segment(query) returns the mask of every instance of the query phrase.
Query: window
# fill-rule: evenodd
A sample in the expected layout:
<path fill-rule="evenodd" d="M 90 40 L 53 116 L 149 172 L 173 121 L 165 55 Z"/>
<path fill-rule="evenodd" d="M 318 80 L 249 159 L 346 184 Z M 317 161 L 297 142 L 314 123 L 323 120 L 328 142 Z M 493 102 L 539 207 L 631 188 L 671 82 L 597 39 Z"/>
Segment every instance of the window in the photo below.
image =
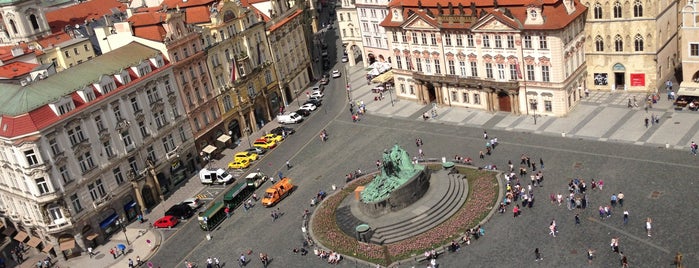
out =
<path fill-rule="evenodd" d="M 691 43 L 690 46 L 690 53 L 689 51 L 690 56 L 699 56 L 699 43 Z"/>
<path fill-rule="evenodd" d="M 95 167 L 95 165 L 90 152 L 86 152 L 85 154 L 78 156 L 78 160 L 81 170 L 82 174 L 86 173 Z"/>
<path fill-rule="evenodd" d="M 79 198 L 77 194 L 74 194 L 70 196 L 70 199 L 75 213 L 78 213 L 82 211 L 83 209 Z"/>
<path fill-rule="evenodd" d="M 636 0 L 634 4 L 634 17 L 642 17 L 643 15 L 643 8 L 641 0 Z"/>
<path fill-rule="evenodd" d="M 489 36 L 487 35 L 483 35 L 483 47 L 488 48 L 490 48 L 490 43 Z"/>
<path fill-rule="evenodd" d="M 486 72 L 486 77 L 488 78 L 492 78 L 490 79 L 494 78 L 493 74 L 492 63 L 487 63 L 485 64 Z"/>
<path fill-rule="evenodd" d="M 615 51 L 618 52 L 622 52 L 623 50 L 623 40 L 621 36 L 620 35 L 616 35 L 615 38 Z"/>
<path fill-rule="evenodd" d="M 621 18 L 622 16 L 622 6 L 620 2 L 618 1 L 617 0 L 614 4 L 613 11 L 613 17 L 616 18 Z"/>
<path fill-rule="evenodd" d="M 426 73 L 430 73 L 432 72 L 431 67 L 432 67 L 431 64 L 429 57 L 428 59 L 425 59 L 425 71 Z"/>
<path fill-rule="evenodd" d="M 68 135 L 72 146 L 74 146 L 79 143 L 85 140 L 84 134 L 81 129 L 81 126 L 78 125 L 73 129 L 68 130 Z"/>
<path fill-rule="evenodd" d="M 636 52 L 640 52 L 644 50 L 644 42 L 643 37 L 639 34 L 638 33 L 635 37 L 634 43 L 634 47 Z"/>
<path fill-rule="evenodd" d="M 138 101 L 136 97 L 131 97 L 130 101 L 134 112 L 138 112 L 141 111 L 141 107 L 140 109 Z"/>
<path fill-rule="evenodd" d="M 535 81 L 536 80 L 535 76 L 535 72 L 534 65 L 526 65 L 527 73 L 527 80 L 531 81 Z"/>
<path fill-rule="evenodd" d="M 437 43 L 436 34 L 432 33 L 431 36 L 431 44 L 433 45 L 437 45 Z"/>
<path fill-rule="evenodd" d="M 94 119 L 97 130 L 101 132 L 101 131 L 105 130 L 105 128 L 100 115 L 98 115 L 94 117 Z"/>
<path fill-rule="evenodd" d="M 471 76 L 476 77 L 478 77 L 478 71 L 477 62 L 472 62 L 474 61 L 470 62 Z"/>
<path fill-rule="evenodd" d="M 427 37 L 426 33 L 421 33 L 421 40 L 423 45 L 427 45 L 428 44 L 427 41 Z"/>
<path fill-rule="evenodd" d="M 497 35 L 494 37 L 495 41 L 495 47 L 498 48 L 502 48 L 502 43 L 501 36 Z"/>
<path fill-rule="evenodd" d="M 24 151 L 25 157 L 29 166 L 33 166 L 39 164 L 39 162 L 34 150 L 26 150 L 28 151 Z"/>
<path fill-rule="evenodd" d="M 474 93 L 474 104 L 479 104 L 481 103 L 480 98 L 480 94 L 478 93 Z"/>
<path fill-rule="evenodd" d="M 168 134 L 168 135 L 162 138 L 161 140 L 164 148 L 166 152 L 170 152 L 174 150 L 176 148 L 172 134 Z"/>
<path fill-rule="evenodd" d="M 139 121 L 141 122 L 138 122 L 139 129 L 143 139 L 144 139 L 149 136 L 146 125 L 144 121 Z"/>
<path fill-rule="evenodd" d="M 445 41 L 445 45 L 447 46 L 451 46 L 452 44 L 451 35 L 447 33 L 443 35 L 443 37 Z"/>
<path fill-rule="evenodd" d="M 114 114 L 117 121 L 123 120 L 122 116 L 120 112 L 120 108 L 118 103 L 116 101 L 113 105 L 113 114 Z"/>
<path fill-rule="evenodd" d="M 182 125 L 179 129 L 179 133 L 182 144 L 183 143 L 187 140 L 187 137 L 185 129 Z"/>
<path fill-rule="evenodd" d="M 147 154 L 147 159 L 152 161 L 154 163 L 158 162 L 157 161 L 157 157 L 155 153 L 154 147 L 151 145 L 146 148 Z"/>
<path fill-rule="evenodd" d="M 603 16 L 602 11 L 602 7 L 600 3 L 595 3 L 594 8 L 594 19 L 602 19 Z"/>
<path fill-rule="evenodd" d="M 94 183 L 90 183 L 89 185 L 88 183 L 88 190 L 90 194 L 92 201 L 97 201 L 99 198 L 99 194 L 98 196 L 97 189 L 95 187 Z"/>
<path fill-rule="evenodd" d="M 418 44 L 418 37 L 416 32 L 413 32 L 412 35 L 412 43 L 414 44 Z"/>
<path fill-rule="evenodd" d="M 504 64 L 497 64 L 498 78 L 500 80 L 505 80 L 505 71 Z"/>
<path fill-rule="evenodd" d="M 121 133 L 121 134 L 124 145 L 127 149 L 128 150 L 130 146 L 134 145 L 133 144 L 133 142 L 131 138 L 130 139 L 130 134 L 128 130 Z"/>
<path fill-rule="evenodd" d="M 111 141 L 110 140 L 106 140 L 108 141 L 103 142 L 103 147 L 105 151 L 107 157 L 110 158 L 114 157 L 115 155 L 115 154 L 111 145 Z"/>
<path fill-rule="evenodd" d="M 597 36 L 595 39 L 595 50 L 599 52 L 604 51 L 604 42 L 602 37 L 601 36 Z"/>
<path fill-rule="evenodd" d="M 35 180 L 39 193 L 39 195 L 43 195 L 49 193 L 49 189 L 47 181 L 42 177 Z"/>
<path fill-rule="evenodd" d="M 73 181 L 73 179 L 72 179 L 69 171 L 66 165 L 63 165 L 58 167 L 58 170 L 62 179 L 65 184 L 67 184 Z"/>
<path fill-rule="evenodd" d="M 139 171 L 138 164 L 135 157 L 134 158 L 133 156 L 128 158 L 129 166 L 134 173 L 138 173 Z"/>
<path fill-rule="evenodd" d="M 455 75 L 456 74 L 454 61 L 452 60 L 448 60 L 448 74 L 453 75 Z"/>
<path fill-rule="evenodd" d="M 54 156 L 58 155 L 62 153 L 62 151 L 60 148 L 59 144 L 57 142 L 56 138 L 51 138 L 49 141 L 49 146 L 50 144 L 51 151 Z"/>
<path fill-rule="evenodd" d="M 70 57 L 70 52 L 69 51 L 65 51 L 64 54 L 66 58 L 70 58 L 71 56 Z"/>
<path fill-rule="evenodd" d="M 60 206 L 52 206 L 47 209 L 48 213 L 53 221 L 55 222 L 58 221 L 62 221 L 64 217 L 60 208 Z"/>
<path fill-rule="evenodd" d="M 399 55 L 395 56 L 396 58 L 396 64 L 398 69 L 402 69 L 402 63 L 401 56 L 397 56 Z"/>
<path fill-rule="evenodd" d="M 400 84 L 400 90 L 401 94 L 405 94 L 406 93 L 405 84 Z"/>
<path fill-rule="evenodd" d="M 540 37 L 539 35 L 539 48 L 542 49 L 546 49 L 548 48 L 546 36 L 545 35 L 541 35 Z"/>
<path fill-rule="evenodd" d="M 414 85 L 413 87 L 413 85 L 409 85 L 409 91 L 410 95 L 415 95 Z"/>
<path fill-rule="evenodd" d="M 456 45 L 460 47 L 464 45 L 463 44 L 462 35 L 458 34 L 456 36 Z"/>
<path fill-rule="evenodd" d="M 422 72 L 422 65 L 421 58 L 416 58 L 417 71 Z"/>
<path fill-rule="evenodd" d="M 402 32 L 401 37 L 402 37 L 402 41 L 403 43 L 407 43 L 407 34 L 406 32 Z"/>
<path fill-rule="evenodd" d="M 541 66 L 542 72 L 542 81 L 547 82 L 551 81 L 550 80 L 550 73 L 549 66 Z"/>
<path fill-rule="evenodd" d="M 113 169 L 113 173 L 115 180 L 118 186 L 124 183 L 125 181 L 123 174 L 120 169 L 121 168 L 117 167 Z"/>
<path fill-rule="evenodd" d="M 466 75 L 467 77 L 466 66 L 466 62 L 464 61 L 460 61 L 459 63 L 460 71 L 460 75 L 465 77 Z"/>
<path fill-rule="evenodd" d="M 463 101 L 464 103 L 468 103 L 470 102 L 469 98 L 469 94 L 467 93 L 463 93 L 462 95 Z"/>
<path fill-rule="evenodd" d="M 515 36 L 509 35 L 507 37 L 507 48 L 515 48 L 515 44 L 514 37 Z"/>
<path fill-rule="evenodd" d="M 513 80 L 517 80 L 518 78 L 518 74 L 517 65 L 513 64 L 511 64 L 509 65 L 510 69 L 510 79 Z"/>
<path fill-rule="evenodd" d="M 467 46 L 469 47 L 473 47 L 475 46 L 474 42 L 474 38 L 472 34 L 468 34 L 467 37 Z"/>
<path fill-rule="evenodd" d="M 525 35 L 524 38 L 524 48 L 529 49 L 533 48 L 532 47 L 532 37 L 529 35 Z"/>
<path fill-rule="evenodd" d="M 230 111 L 233 107 L 232 99 L 230 95 L 224 95 L 223 100 L 224 108 L 224 112 L 226 112 Z"/>
<path fill-rule="evenodd" d="M 441 67 L 440 60 L 436 59 L 434 60 L 435 72 L 437 74 L 441 74 Z"/>
<path fill-rule="evenodd" d="M 152 104 L 160 100 L 160 97 L 156 88 L 154 86 L 146 91 L 149 104 Z"/>
<path fill-rule="evenodd" d="M 552 101 L 548 100 L 545 100 L 544 103 L 545 111 L 548 112 L 552 112 Z"/>
<path fill-rule="evenodd" d="M 161 111 L 154 113 L 154 117 L 156 122 L 156 125 L 158 128 L 159 129 L 163 127 L 167 124 L 167 120 L 166 122 L 164 111 L 161 110 Z"/>

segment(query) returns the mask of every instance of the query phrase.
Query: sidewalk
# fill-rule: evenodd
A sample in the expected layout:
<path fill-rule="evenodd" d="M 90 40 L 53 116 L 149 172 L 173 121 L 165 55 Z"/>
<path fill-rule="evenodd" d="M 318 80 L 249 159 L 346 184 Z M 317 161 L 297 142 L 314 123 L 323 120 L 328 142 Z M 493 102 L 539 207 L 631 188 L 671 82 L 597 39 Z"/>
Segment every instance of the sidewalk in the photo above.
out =
<path fill-rule="evenodd" d="M 664 87 L 659 90 L 660 100 L 647 111 L 642 106 L 647 93 L 621 91 L 607 92 L 591 91 L 589 97 L 583 98 L 566 117 L 554 117 L 538 115 L 535 123 L 533 115 L 513 115 L 512 113 L 498 112 L 493 113 L 481 110 L 443 105 L 436 107 L 437 116 L 426 121 L 428 123 L 442 123 L 501 130 L 527 132 L 554 136 L 618 142 L 678 149 L 686 149 L 690 142 L 699 140 L 699 120 L 697 120 L 697 112 L 674 110 L 673 102 L 667 99 Z M 423 121 L 422 112 L 429 110 L 432 104 L 423 105 L 413 101 L 400 99 L 385 93 L 383 101 L 374 101 L 375 94 L 370 91 L 377 84 L 367 85 L 365 77 L 367 70 L 361 66 L 348 67 L 353 100 L 364 102 L 369 114 L 387 117 L 395 117 Z M 659 117 L 659 123 L 644 127 L 645 118 L 649 119 L 653 116 Z M 638 100 L 640 108 L 627 108 L 627 101 L 634 98 Z M 390 104 L 392 96 L 394 103 Z"/>

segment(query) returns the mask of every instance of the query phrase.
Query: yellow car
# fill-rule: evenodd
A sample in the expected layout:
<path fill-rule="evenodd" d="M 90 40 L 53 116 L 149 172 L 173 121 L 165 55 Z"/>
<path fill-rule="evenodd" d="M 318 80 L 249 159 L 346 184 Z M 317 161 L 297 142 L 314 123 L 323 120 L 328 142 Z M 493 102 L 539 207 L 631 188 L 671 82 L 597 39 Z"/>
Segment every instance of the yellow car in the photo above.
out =
<path fill-rule="evenodd" d="M 233 158 L 234 160 L 241 159 L 246 159 L 251 162 L 256 160 L 258 159 L 258 155 L 255 153 L 254 153 L 247 151 L 242 151 L 244 152 L 239 152 L 235 154 Z"/>
<path fill-rule="evenodd" d="M 250 161 L 246 159 L 242 159 L 238 158 L 240 159 L 235 159 L 234 161 L 229 163 L 228 166 L 229 169 L 244 169 L 250 166 Z"/>
<path fill-rule="evenodd" d="M 276 142 L 272 140 L 262 139 L 257 139 L 252 146 L 265 149 L 271 149 L 275 147 L 276 146 Z"/>
<path fill-rule="evenodd" d="M 268 140 L 272 140 L 278 143 L 282 141 L 283 139 L 284 138 L 280 135 L 272 134 L 268 134 L 262 137 L 263 138 Z"/>

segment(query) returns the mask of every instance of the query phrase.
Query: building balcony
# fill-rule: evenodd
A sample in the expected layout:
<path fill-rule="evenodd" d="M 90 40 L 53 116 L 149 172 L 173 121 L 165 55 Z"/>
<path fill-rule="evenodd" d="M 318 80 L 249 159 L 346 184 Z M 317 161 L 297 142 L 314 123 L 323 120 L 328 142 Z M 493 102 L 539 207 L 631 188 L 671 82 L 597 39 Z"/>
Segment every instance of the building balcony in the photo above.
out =
<path fill-rule="evenodd" d="M 35 197 L 36 202 L 41 204 L 43 203 L 47 203 L 58 200 L 63 197 L 63 193 L 59 191 L 53 191 L 55 192 L 46 193 Z"/>
<path fill-rule="evenodd" d="M 121 119 L 120 121 L 119 119 L 116 125 L 116 130 L 120 133 L 127 129 L 130 126 L 131 122 L 125 119 Z"/>
<path fill-rule="evenodd" d="M 412 77 L 416 80 L 427 81 L 434 83 L 439 83 L 455 85 L 460 85 L 475 88 L 483 88 L 506 89 L 516 88 L 520 85 L 518 81 L 497 81 L 489 79 L 485 79 L 478 77 L 466 77 L 453 75 L 431 74 L 427 74 L 416 72 L 411 72 Z"/>
<path fill-rule="evenodd" d="M 63 232 L 72 228 L 73 226 L 71 218 L 67 218 L 62 222 L 54 222 L 46 225 L 46 229 L 48 233 L 52 234 L 59 233 Z"/>
<path fill-rule="evenodd" d="M 110 202 L 107 201 L 111 200 L 113 195 L 111 193 L 107 193 L 107 194 L 100 198 L 95 201 L 92 202 L 93 207 L 97 210 L 105 206 Z"/>

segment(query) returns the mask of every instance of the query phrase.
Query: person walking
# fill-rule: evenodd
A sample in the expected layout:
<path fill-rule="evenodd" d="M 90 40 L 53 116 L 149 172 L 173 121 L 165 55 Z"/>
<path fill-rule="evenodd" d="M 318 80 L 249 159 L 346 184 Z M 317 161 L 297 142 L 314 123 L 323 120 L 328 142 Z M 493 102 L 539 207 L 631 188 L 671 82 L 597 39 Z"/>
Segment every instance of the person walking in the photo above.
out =
<path fill-rule="evenodd" d="M 535 248 L 534 255 L 535 253 L 535 261 L 538 261 L 543 260 L 542 254 L 541 253 L 539 249 L 540 248 Z"/>
<path fill-rule="evenodd" d="M 696 156 L 697 154 L 697 150 L 699 149 L 699 145 L 697 145 L 693 140 L 690 145 L 690 152 L 694 155 L 692 156 Z"/>
<path fill-rule="evenodd" d="M 624 198 L 624 194 L 620 191 L 617 195 L 617 202 L 620 207 L 623 207 L 624 203 L 623 205 Z"/>
<path fill-rule="evenodd" d="M 576 225 L 580 225 L 580 218 L 578 213 L 576 213 L 574 219 L 575 217 L 575 223 Z"/>
<path fill-rule="evenodd" d="M 617 199 L 618 200 L 616 195 L 614 194 L 613 193 L 610 200 L 610 204 L 612 207 L 616 207 L 617 203 Z"/>
<path fill-rule="evenodd" d="M 629 216 L 629 212 L 626 210 L 624 210 L 623 213 L 623 223 L 625 226 L 628 222 Z"/>
<path fill-rule="evenodd" d="M 216 268 L 221 268 L 220 261 L 217 257 L 214 257 L 214 264 Z"/>
<path fill-rule="evenodd" d="M 645 124 L 645 127 L 648 128 L 649 124 L 649 119 L 647 116 L 644 120 Z"/>
<path fill-rule="evenodd" d="M 292 166 L 291 165 L 289 160 L 286 161 L 286 166 L 288 170 L 291 169 Z"/>
<path fill-rule="evenodd" d="M 587 250 L 587 254 L 588 264 L 592 264 L 592 259 L 593 261 L 595 251 L 593 249 L 589 248 Z"/>
<path fill-rule="evenodd" d="M 646 221 L 646 226 L 647 236 L 650 237 L 651 237 L 651 228 L 652 220 L 649 216 Z"/>

